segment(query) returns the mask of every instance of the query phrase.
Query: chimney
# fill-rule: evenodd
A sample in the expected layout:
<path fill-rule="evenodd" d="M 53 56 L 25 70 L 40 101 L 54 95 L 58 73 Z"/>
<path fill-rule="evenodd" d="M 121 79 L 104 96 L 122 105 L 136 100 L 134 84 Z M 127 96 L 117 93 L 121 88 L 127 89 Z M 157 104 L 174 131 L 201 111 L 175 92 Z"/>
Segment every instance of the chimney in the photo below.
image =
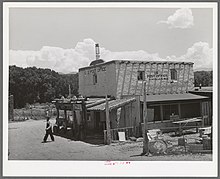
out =
<path fill-rule="evenodd" d="M 99 61 L 100 57 L 99 44 L 95 44 L 96 58 L 97 61 L 98 59 Z"/>

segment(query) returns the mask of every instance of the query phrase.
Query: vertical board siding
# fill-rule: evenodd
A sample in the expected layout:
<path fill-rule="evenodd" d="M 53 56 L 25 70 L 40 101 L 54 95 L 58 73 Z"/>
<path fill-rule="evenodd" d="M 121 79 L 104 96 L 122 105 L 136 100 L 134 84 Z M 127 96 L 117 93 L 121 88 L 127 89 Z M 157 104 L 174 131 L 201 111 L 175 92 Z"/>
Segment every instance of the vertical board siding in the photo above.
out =
<path fill-rule="evenodd" d="M 116 72 L 117 90 L 117 94 L 116 98 L 120 98 L 124 95 L 142 95 L 143 89 L 143 81 L 137 79 L 138 71 L 145 71 L 145 79 L 147 83 L 146 89 L 148 94 L 160 94 L 179 93 L 186 92 L 193 87 L 193 78 L 194 80 L 192 65 L 185 63 L 181 63 L 159 62 L 161 63 L 153 62 L 134 62 L 130 63 L 123 62 L 116 65 Z M 177 80 L 172 82 L 171 77 L 170 69 L 176 69 L 177 73 Z M 166 75 L 167 79 L 160 78 L 153 79 L 155 78 L 149 78 L 149 74 L 150 75 L 154 76 L 158 74 L 159 75 Z"/>
<path fill-rule="evenodd" d="M 138 82 L 137 76 L 138 72 L 140 69 L 140 62 L 138 65 L 138 69 L 136 73 L 136 81 L 135 90 L 134 94 L 138 94 L 135 92 L 137 92 L 138 84 L 139 80 Z"/>
<path fill-rule="evenodd" d="M 180 87 L 179 89 L 180 80 L 180 76 L 182 69 L 181 68 L 181 64 L 178 64 L 177 74 L 177 78 L 176 91 L 174 92 L 179 93 L 180 93 Z"/>
<path fill-rule="evenodd" d="M 117 63 L 116 66 L 116 83 L 118 87 L 118 82 L 120 71 L 120 67 L 121 67 L 120 63 Z"/>
<path fill-rule="evenodd" d="M 152 92 L 154 94 L 156 94 L 156 85 L 158 81 L 159 80 L 154 80 Z M 158 70 L 158 65 L 160 64 L 156 64 L 156 71 L 155 69 L 154 74 L 156 74 Z"/>
<path fill-rule="evenodd" d="M 132 61 L 116 61 L 111 63 L 86 68 L 79 71 L 79 93 L 85 96 L 105 96 L 106 92 L 116 98 L 121 98 L 122 95 L 142 95 L 143 89 L 143 81 L 137 79 L 138 71 L 145 71 L 145 77 L 147 94 L 156 94 L 179 93 L 183 93 L 193 89 L 194 83 L 193 65 L 189 63 L 169 62 L 150 62 L 146 61 L 140 62 Z M 177 82 L 171 82 L 171 78 L 170 69 L 177 69 Z M 90 72 L 94 69 L 96 69 L 97 77 L 98 81 L 97 84 L 93 84 L 93 72 Z M 99 70 L 100 66 L 104 68 L 104 70 Z M 167 79 L 162 78 L 164 75 Z M 158 73 L 154 72 L 158 71 Z"/>
<path fill-rule="evenodd" d="M 146 74 L 146 66 L 148 65 L 144 64 L 144 77 L 145 81 L 147 77 Z M 142 81 L 141 92 L 140 90 L 140 95 L 142 95 L 143 91 L 142 93 L 144 85 L 144 81 Z"/>
<path fill-rule="evenodd" d="M 170 64 L 166 64 L 168 65 L 167 69 L 167 73 L 166 73 L 168 76 L 168 80 L 166 80 L 166 85 L 164 93 L 168 93 L 168 89 L 167 91 L 168 87 L 169 77 L 170 65 Z"/>
<path fill-rule="evenodd" d="M 132 63 L 128 63 L 126 67 L 126 73 L 125 78 L 123 91 L 123 95 L 127 95 L 128 94 L 130 81 L 132 70 L 132 65 L 133 67 Z"/>
<path fill-rule="evenodd" d="M 147 94 L 149 94 L 149 91 L 150 79 L 147 79 L 147 75 L 151 75 L 152 68 L 151 64 L 148 63 L 147 66 L 145 75 L 146 77 L 147 85 L 146 83 L 147 92 L 146 90 Z"/>
<path fill-rule="evenodd" d="M 117 98 L 120 98 L 121 96 L 121 91 L 123 83 L 124 73 L 126 65 L 125 63 L 121 63 L 120 65 L 120 69 L 118 73 L 119 73 L 118 76 L 117 92 Z"/>
<path fill-rule="evenodd" d="M 135 94 L 137 95 L 141 95 L 141 91 L 143 82 L 141 79 L 141 81 L 139 80 L 140 81 L 136 80 L 138 81 L 136 90 Z M 144 63 L 140 63 L 139 70 L 140 71 L 146 72 L 145 71 L 145 64 Z"/>
<path fill-rule="evenodd" d="M 188 65 L 187 77 L 186 86 L 186 91 L 188 92 L 189 87 L 189 83 L 190 73 L 190 65 Z"/>
<path fill-rule="evenodd" d="M 160 80 L 159 84 L 160 82 L 159 86 L 159 90 L 158 93 L 161 94 L 161 90 L 162 82 L 165 80 Z M 164 73 L 164 64 L 165 63 L 161 64 L 161 69 L 163 75 Z"/>
<path fill-rule="evenodd" d="M 133 72 L 131 80 L 130 89 L 130 93 L 131 95 L 135 94 L 136 83 L 137 79 L 137 73 L 139 66 L 139 65 L 140 64 L 137 63 L 133 64 Z"/>
<path fill-rule="evenodd" d="M 154 80 L 151 80 L 149 77 L 148 83 L 147 94 L 152 94 L 153 93 L 152 89 L 153 89 Z M 154 74 L 154 71 L 156 67 L 156 64 L 151 64 L 150 75 Z"/>
<path fill-rule="evenodd" d="M 167 89 L 167 86 L 168 80 L 161 80 L 161 88 L 160 86 L 161 90 L 160 88 L 160 93 L 166 94 L 167 92 L 166 87 Z M 165 63 L 163 67 L 163 73 L 168 75 L 169 71 L 169 64 L 167 63 Z"/>
<path fill-rule="evenodd" d="M 181 72 L 179 82 L 180 86 L 179 84 L 180 88 L 180 92 L 183 93 L 184 79 L 184 77 L 186 65 L 182 64 L 181 65 Z"/>
<path fill-rule="evenodd" d="M 130 92 L 131 83 L 133 72 L 133 68 L 134 64 L 132 63 L 131 63 L 132 67 L 131 68 L 130 77 L 128 87 L 128 93 L 127 93 L 129 96 Z"/>
<path fill-rule="evenodd" d="M 121 96 L 122 96 L 124 91 L 122 90 L 124 90 L 124 86 L 128 86 L 124 83 L 126 83 L 125 78 L 126 78 L 127 64 L 126 62 L 123 76 L 122 85 L 121 92 Z"/>
<path fill-rule="evenodd" d="M 190 66 L 190 71 L 189 80 L 188 87 L 188 91 L 193 90 L 194 84 L 194 77 L 193 66 L 192 65 L 188 65 Z"/>

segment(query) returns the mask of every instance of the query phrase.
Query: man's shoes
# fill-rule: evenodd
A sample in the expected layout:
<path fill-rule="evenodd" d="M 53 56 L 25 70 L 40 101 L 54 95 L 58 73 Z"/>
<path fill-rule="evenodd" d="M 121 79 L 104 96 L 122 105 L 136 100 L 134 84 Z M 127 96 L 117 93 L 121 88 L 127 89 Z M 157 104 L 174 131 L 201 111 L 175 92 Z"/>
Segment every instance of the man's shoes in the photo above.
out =
<path fill-rule="evenodd" d="M 46 141 L 42 141 L 41 143 L 46 143 Z"/>

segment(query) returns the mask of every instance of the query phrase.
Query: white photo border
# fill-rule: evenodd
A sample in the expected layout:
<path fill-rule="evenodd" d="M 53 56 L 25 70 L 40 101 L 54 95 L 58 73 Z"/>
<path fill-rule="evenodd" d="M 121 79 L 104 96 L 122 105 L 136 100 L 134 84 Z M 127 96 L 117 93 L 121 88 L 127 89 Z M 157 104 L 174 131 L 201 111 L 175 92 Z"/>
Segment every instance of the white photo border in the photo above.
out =
<path fill-rule="evenodd" d="M 134 2 L 130 3 L 118 3 L 114 2 L 108 3 L 104 2 L 100 3 L 94 2 L 85 3 L 74 2 L 68 3 L 34 2 L 4 2 L 3 5 L 3 78 L 3 153 L 3 176 L 32 176 L 39 177 L 43 176 L 70 177 L 107 177 L 167 177 L 216 177 L 218 172 L 217 163 L 218 165 L 218 134 L 217 127 L 213 128 L 213 161 L 133 161 L 128 165 L 122 165 L 112 166 L 104 165 L 105 161 L 42 161 L 38 160 L 33 161 L 31 160 L 27 161 L 21 160 L 8 160 L 8 95 L 9 89 L 8 85 L 9 73 L 9 16 L 10 8 L 79 8 L 124 8 L 180 8 L 184 7 L 191 8 L 213 8 L 213 126 L 218 126 L 218 67 L 218 52 L 217 54 L 218 44 L 217 40 L 218 38 L 218 8 L 217 3 L 213 2 L 206 3 L 196 2 L 189 3 L 184 2 L 172 3 L 165 2 L 161 3 L 138 3 Z"/>

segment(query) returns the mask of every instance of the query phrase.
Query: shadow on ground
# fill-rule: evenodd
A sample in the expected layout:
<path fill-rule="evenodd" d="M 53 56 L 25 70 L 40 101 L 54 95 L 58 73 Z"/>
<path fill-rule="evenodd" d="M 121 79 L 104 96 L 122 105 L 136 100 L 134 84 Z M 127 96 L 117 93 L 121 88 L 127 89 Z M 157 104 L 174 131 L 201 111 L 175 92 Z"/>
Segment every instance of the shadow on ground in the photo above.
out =
<path fill-rule="evenodd" d="M 53 134 L 56 136 L 57 136 L 65 138 L 70 140 L 71 141 L 80 141 L 91 144 L 96 145 L 104 145 L 104 136 L 99 134 L 100 135 L 96 134 L 92 135 L 87 135 L 86 137 L 77 135 L 73 133 L 73 132 L 69 130 L 70 131 L 60 131 Z"/>

